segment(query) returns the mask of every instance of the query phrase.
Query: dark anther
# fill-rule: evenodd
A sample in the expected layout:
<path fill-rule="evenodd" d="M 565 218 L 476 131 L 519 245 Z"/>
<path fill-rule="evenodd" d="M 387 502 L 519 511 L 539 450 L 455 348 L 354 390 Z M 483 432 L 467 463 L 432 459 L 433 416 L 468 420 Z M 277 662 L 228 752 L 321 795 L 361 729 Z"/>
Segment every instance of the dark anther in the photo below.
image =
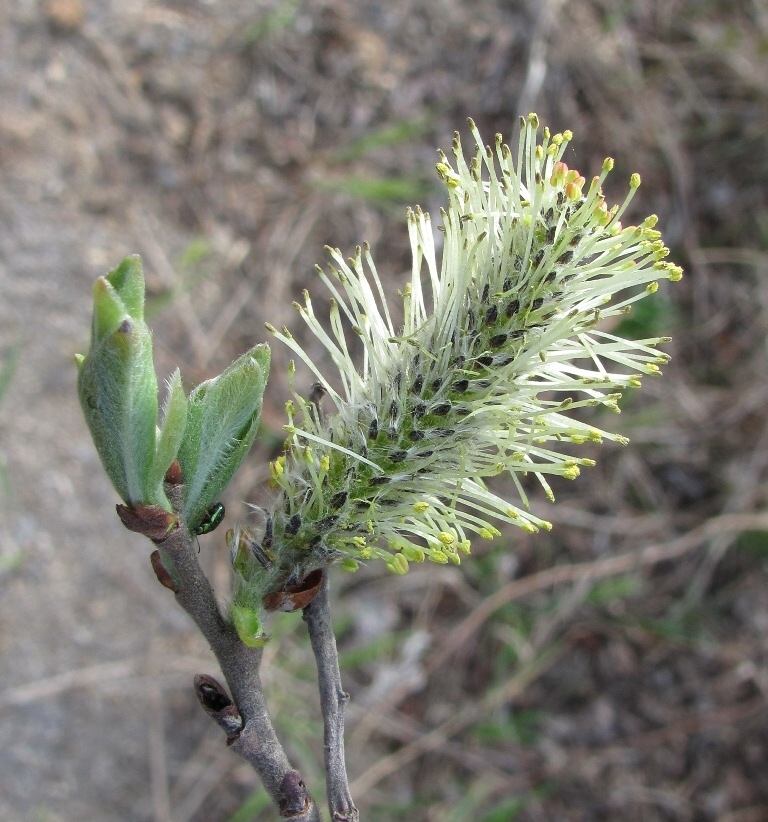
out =
<path fill-rule="evenodd" d="M 415 419 L 423 417 L 427 410 L 427 407 L 425 403 L 418 403 L 413 410 L 413 415 Z"/>
<path fill-rule="evenodd" d="M 409 453 L 405 450 L 397 450 L 389 453 L 389 459 L 391 463 L 396 464 L 403 462 L 407 457 Z"/>
<path fill-rule="evenodd" d="M 272 516 L 268 516 L 266 521 L 265 528 L 265 533 L 262 541 L 262 545 L 265 549 L 271 547 L 273 535 L 273 528 L 274 524 Z"/>
<path fill-rule="evenodd" d="M 509 302 L 505 308 L 505 314 L 507 318 L 510 318 L 516 314 L 517 314 L 520 308 L 520 303 L 518 299 L 514 299 Z"/>
<path fill-rule="evenodd" d="M 408 439 L 413 442 L 416 442 L 424 439 L 425 433 L 420 430 L 414 429 L 407 433 Z"/>
<path fill-rule="evenodd" d="M 244 533 L 241 533 L 240 539 L 240 543 L 246 542 L 247 545 L 252 555 L 266 570 L 270 570 L 274 563 L 274 554 L 266 552 L 263 547 L 254 541 L 244 539 Z"/>
<path fill-rule="evenodd" d="M 469 385 L 469 379 L 462 379 L 453 383 L 452 387 L 457 393 L 462 393 L 468 389 Z"/>
<path fill-rule="evenodd" d="M 315 405 L 318 405 L 327 392 L 325 387 L 320 382 L 316 382 L 312 384 L 310 393 L 308 398 L 309 402 Z"/>
<path fill-rule="evenodd" d="M 302 517 L 298 514 L 294 514 L 289 521 L 285 528 L 286 532 L 290 535 L 294 535 L 298 532 L 300 528 L 302 523 Z"/>
<path fill-rule="evenodd" d="M 413 394 L 420 394 L 423 387 L 424 380 L 423 375 L 420 374 L 415 377 L 411 388 Z"/>
<path fill-rule="evenodd" d="M 531 310 L 534 311 L 540 309 L 544 302 L 544 298 L 539 297 L 534 299 L 531 305 Z"/>
<path fill-rule="evenodd" d="M 438 416 L 442 416 L 448 414 L 452 408 L 452 403 L 448 401 L 435 405 L 431 410 L 431 414 Z"/>
<path fill-rule="evenodd" d="M 490 338 L 489 343 L 490 348 L 499 348 L 507 342 L 508 336 L 505 332 L 502 334 L 497 334 Z"/>
<path fill-rule="evenodd" d="M 332 515 L 322 519 L 317 522 L 317 527 L 321 532 L 326 533 L 334 527 L 335 527 L 338 522 L 340 518 L 338 515 Z"/>
<path fill-rule="evenodd" d="M 331 498 L 330 503 L 330 508 L 333 510 L 337 510 L 342 507 L 345 503 L 347 499 L 348 495 L 347 491 L 340 491 Z"/>
<path fill-rule="evenodd" d="M 375 440 L 378 435 L 378 423 L 376 418 L 371 420 L 368 432 L 368 438 L 371 440 Z"/>
<path fill-rule="evenodd" d="M 327 392 L 324 386 L 321 383 L 317 382 L 312 385 L 310 393 L 308 398 L 312 415 L 318 423 L 322 423 L 324 418 L 321 402 Z"/>
<path fill-rule="evenodd" d="M 495 304 L 490 307 L 486 313 L 486 321 L 490 326 L 496 322 L 498 315 L 498 308 Z"/>
<path fill-rule="evenodd" d="M 490 355 L 483 355 L 477 358 L 477 363 L 482 366 L 487 367 L 491 366 L 493 362 L 493 357 Z"/>

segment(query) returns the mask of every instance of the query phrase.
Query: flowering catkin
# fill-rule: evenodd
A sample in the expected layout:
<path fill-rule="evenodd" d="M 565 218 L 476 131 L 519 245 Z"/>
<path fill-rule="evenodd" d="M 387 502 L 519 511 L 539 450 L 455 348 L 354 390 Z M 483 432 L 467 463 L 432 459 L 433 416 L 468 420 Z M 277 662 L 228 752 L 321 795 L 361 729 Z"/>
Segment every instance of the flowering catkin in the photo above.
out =
<path fill-rule="evenodd" d="M 341 390 L 337 392 L 287 329 L 268 328 L 307 364 L 335 407 L 327 417 L 295 392 L 288 409 L 286 452 L 272 465 L 272 481 L 282 492 L 267 519 L 270 541 L 269 567 L 296 583 L 311 569 L 338 561 L 353 570 L 359 560 L 382 559 L 394 573 L 406 573 L 410 561 L 459 562 L 475 535 L 488 539 L 500 534 L 494 523 L 510 522 L 530 532 L 550 525 L 531 513 L 519 477 L 533 473 L 552 499 L 546 473 L 573 479 L 589 461 L 559 452 L 562 445 L 623 439 L 578 421 L 571 413 L 581 406 L 603 405 L 616 411 L 621 388 L 639 385 L 640 374 L 656 375 L 667 358 L 653 347 L 667 338 L 630 341 L 602 330 L 601 320 L 627 311 L 632 302 L 656 291 L 658 279 L 679 280 L 682 269 L 668 263 L 654 217 L 624 228 L 619 220 L 640 182 L 634 174 L 624 204 L 608 208 L 600 188 L 613 163 L 609 158 L 591 183 L 562 161 L 571 133 L 551 134 L 532 114 L 522 121 L 516 158 L 498 134 L 493 148 L 485 147 L 473 122 L 468 123 L 478 148 L 467 162 L 456 134 L 452 162 L 441 152 L 436 169 L 448 192 L 449 204 L 441 213 L 444 241 L 439 265 L 430 217 L 416 206 L 407 216 L 413 259 L 411 282 L 403 289 L 404 325 L 395 329 L 369 248 L 358 248 L 350 261 L 331 248 L 332 266 L 317 271 L 332 295 L 328 329 L 316 318 L 308 292 L 298 310 L 337 367 Z M 514 505 L 489 490 L 484 480 L 506 472 L 513 478 L 521 498 Z M 351 332 L 362 342 L 362 363 L 354 363 L 346 339 Z"/>

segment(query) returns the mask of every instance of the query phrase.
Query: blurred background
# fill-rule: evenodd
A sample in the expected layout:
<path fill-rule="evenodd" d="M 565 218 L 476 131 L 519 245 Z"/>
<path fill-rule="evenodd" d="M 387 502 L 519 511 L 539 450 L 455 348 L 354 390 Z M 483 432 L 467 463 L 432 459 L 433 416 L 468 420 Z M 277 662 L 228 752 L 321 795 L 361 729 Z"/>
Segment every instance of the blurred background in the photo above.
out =
<path fill-rule="evenodd" d="M 212 655 L 149 569 L 150 544 L 124 530 L 77 405 L 73 354 L 87 350 L 92 282 L 133 251 L 144 257 L 158 373 L 163 378 L 179 365 L 187 388 L 217 373 L 248 346 L 267 339 L 264 321 L 305 333 L 290 303 L 308 287 L 319 315 L 327 297 L 313 273 L 327 243 L 347 251 L 367 240 L 393 296 L 411 270 L 404 209 L 417 202 L 434 214 L 445 201 L 433 170 L 436 154 L 472 116 L 489 142 L 497 130 L 513 140 L 518 116 L 535 110 L 551 129 L 575 132 L 565 160 L 589 178 L 608 155 L 617 161 L 605 190 L 610 202 L 621 201 L 632 171 L 644 180 L 624 223 L 655 213 L 685 280 L 640 305 L 621 331 L 637 337 L 672 334 L 665 376 L 626 396 L 621 416 L 595 415 L 594 423 L 628 435 L 632 444 L 580 451 L 599 460 L 574 483 L 556 482 L 554 507 L 531 485 L 533 508 L 556 526 L 531 538 L 511 529 L 459 567 L 421 567 L 400 579 L 374 568 L 332 579 L 344 681 L 351 695 L 347 732 L 351 785 L 364 821 L 768 820 L 768 520 L 768 348 L 768 3 L 764 0 L 441 0 L 232 0 L 225 2 L 22 0 L 0 6 L 0 815 L 5 820 L 242 821 L 275 818 L 251 770 L 224 747 L 222 733 L 200 712 L 190 687 L 194 673 L 217 673 Z M 264 671 L 268 700 L 292 759 L 322 799 L 322 733 L 308 642 L 298 615 L 273 620 Z M 266 464 L 281 448 L 287 352 L 276 345 L 260 440 L 226 497 L 228 527 L 265 499 Z M 225 597 L 229 563 L 222 530 L 201 539 L 201 561 Z M 299 370 L 296 387 L 307 392 L 312 377 Z"/>

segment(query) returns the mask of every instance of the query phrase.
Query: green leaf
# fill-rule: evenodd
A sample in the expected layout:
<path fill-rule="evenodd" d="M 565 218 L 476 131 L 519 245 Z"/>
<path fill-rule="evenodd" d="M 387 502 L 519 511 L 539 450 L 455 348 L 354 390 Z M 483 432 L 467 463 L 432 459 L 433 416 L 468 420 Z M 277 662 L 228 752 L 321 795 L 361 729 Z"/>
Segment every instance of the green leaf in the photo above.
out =
<path fill-rule="evenodd" d="M 157 380 L 153 364 L 151 334 L 141 318 L 144 281 L 139 258 L 129 258 L 106 277 L 100 278 L 94 286 L 94 306 L 91 347 L 87 355 L 79 361 L 78 394 L 87 424 L 104 467 L 119 495 L 130 506 L 138 504 L 156 504 L 170 510 L 163 493 L 157 494 L 157 483 L 153 482 L 157 412 Z M 134 316 L 126 307 L 140 307 Z"/>
<path fill-rule="evenodd" d="M 182 386 L 180 373 L 177 368 L 167 382 L 167 394 L 163 409 L 163 420 L 157 435 L 156 451 L 152 471 L 152 481 L 161 493 L 165 474 L 178 453 L 182 441 L 187 420 L 188 408 L 188 402 Z"/>
<path fill-rule="evenodd" d="M 118 267 L 108 274 L 105 278 L 114 289 L 125 307 L 125 311 L 135 320 L 144 320 L 145 284 L 142 264 L 139 255 L 132 255 L 125 258 Z"/>
<path fill-rule="evenodd" d="M 119 329 L 120 325 L 130 316 L 127 311 L 123 302 L 117 292 L 106 277 L 101 277 L 94 282 L 93 293 L 93 309 L 91 347 L 95 347 L 102 343 Z"/>
<path fill-rule="evenodd" d="M 193 531 L 229 482 L 250 448 L 257 432 L 264 390 L 269 372 L 270 352 L 267 345 L 258 345 L 235 361 L 220 375 L 197 386 L 189 396 L 187 423 L 178 456 L 182 469 L 186 490 L 184 514 L 188 527 Z"/>

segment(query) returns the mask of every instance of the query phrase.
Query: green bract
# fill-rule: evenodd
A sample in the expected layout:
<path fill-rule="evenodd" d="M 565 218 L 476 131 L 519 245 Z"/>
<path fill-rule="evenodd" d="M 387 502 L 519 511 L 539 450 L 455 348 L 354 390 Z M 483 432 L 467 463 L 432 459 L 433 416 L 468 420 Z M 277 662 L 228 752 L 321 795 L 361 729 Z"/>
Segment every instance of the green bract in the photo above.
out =
<path fill-rule="evenodd" d="M 230 610 L 233 623 L 240 639 L 246 646 L 256 648 L 265 646 L 269 639 L 263 630 L 263 625 L 260 608 L 251 608 L 232 603 Z"/>

